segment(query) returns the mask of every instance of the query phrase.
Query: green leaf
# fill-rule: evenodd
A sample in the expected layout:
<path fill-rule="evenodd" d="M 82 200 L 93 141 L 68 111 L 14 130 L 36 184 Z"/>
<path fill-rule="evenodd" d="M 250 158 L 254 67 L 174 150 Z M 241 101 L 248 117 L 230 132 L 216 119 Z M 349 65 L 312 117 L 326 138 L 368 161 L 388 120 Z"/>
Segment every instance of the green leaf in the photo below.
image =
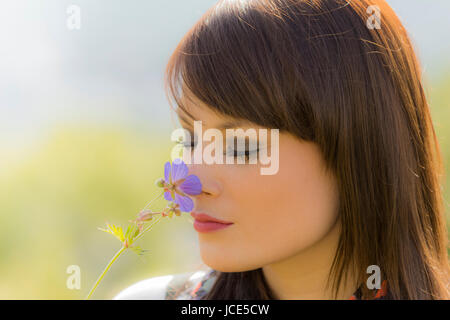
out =
<path fill-rule="evenodd" d="M 102 231 L 110 234 L 116 237 L 119 241 L 124 242 L 125 238 L 122 227 L 116 227 L 115 225 L 109 224 L 107 222 L 107 229 L 97 228 Z"/>
<path fill-rule="evenodd" d="M 137 246 L 135 247 L 130 247 L 130 249 L 138 255 L 141 256 L 146 252 L 150 250 L 145 250 Z"/>
<path fill-rule="evenodd" d="M 135 231 L 133 235 L 133 240 L 140 232 L 140 230 L 138 226 L 136 226 Z"/>
<path fill-rule="evenodd" d="M 127 230 L 125 234 L 125 238 L 129 238 L 130 234 L 132 230 L 132 226 L 130 224 L 127 228 Z"/>

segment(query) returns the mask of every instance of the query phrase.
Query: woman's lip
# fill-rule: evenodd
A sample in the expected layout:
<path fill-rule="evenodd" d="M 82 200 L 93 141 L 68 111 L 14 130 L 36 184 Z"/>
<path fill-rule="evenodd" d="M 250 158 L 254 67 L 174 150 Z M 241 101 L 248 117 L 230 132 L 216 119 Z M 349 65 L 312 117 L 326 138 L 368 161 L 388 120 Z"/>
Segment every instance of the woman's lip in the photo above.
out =
<path fill-rule="evenodd" d="M 227 224 L 209 221 L 202 221 L 195 219 L 194 223 L 193 225 L 196 231 L 201 232 L 210 232 L 225 228 L 233 224 L 234 223 L 229 223 Z"/>
<path fill-rule="evenodd" d="M 230 222 L 218 219 L 210 216 L 204 213 L 191 212 L 191 216 L 197 221 L 202 222 L 211 222 L 228 225 L 231 224 L 233 224 L 233 222 Z"/>

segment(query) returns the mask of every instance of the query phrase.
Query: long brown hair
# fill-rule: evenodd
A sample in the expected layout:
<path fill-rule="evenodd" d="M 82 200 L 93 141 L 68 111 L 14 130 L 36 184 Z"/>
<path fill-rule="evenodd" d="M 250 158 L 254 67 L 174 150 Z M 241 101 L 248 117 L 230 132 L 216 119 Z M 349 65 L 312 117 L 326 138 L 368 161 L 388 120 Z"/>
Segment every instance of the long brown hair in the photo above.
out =
<path fill-rule="evenodd" d="M 336 294 L 352 266 L 356 265 L 354 275 L 360 284 L 365 284 L 368 276 L 366 270 L 369 265 L 380 265 L 383 279 L 387 280 L 389 297 L 393 299 L 449 299 L 449 267 L 447 253 L 447 238 L 441 186 L 442 161 L 421 79 L 421 70 L 406 31 L 392 9 L 382 0 L 341 1 L 335 0 L 248 0 L 244 1 L 220 1 L 204 15 L 184 37 L 170 59 L 166 74 L 168 94 L 182 110 L 187 91 L 221 114 L 249 120 L 259 125 L 292 133 L 301 139 L 314 142 L 320 147 L 328 169 L 334 171 L 339 187 L 339 214 L 343 228 L 329 278 Z M 274 299 L 260 269 L 245 272 L 221 273 L 206 299 Z M 378 6 L 381 15 L 380 28 L 368 28 L 367 21 L 370 16 L 366 9 L 372 5 Z M 370 298 L 374 292 L 361 285 L 363 297 Z"/>

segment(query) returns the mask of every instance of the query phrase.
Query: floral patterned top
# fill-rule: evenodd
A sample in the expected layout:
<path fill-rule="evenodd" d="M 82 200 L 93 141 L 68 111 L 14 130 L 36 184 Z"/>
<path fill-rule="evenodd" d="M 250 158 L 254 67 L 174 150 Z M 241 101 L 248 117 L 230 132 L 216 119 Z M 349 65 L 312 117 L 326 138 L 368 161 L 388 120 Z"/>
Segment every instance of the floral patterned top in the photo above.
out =
<path fill-rule="evenodd" d="M 387 294 L 387 284 L 386 280 L 384 280 L 381 285 L 381 288 L 377 290 L 373 299 L 371 300 L 384 300 L 388 299 Z M 361 288 L 358 288 L 354 294 L 348 299 L 350 300 L 361 300 Z"/>
<path fill-rule="evenodd" d="M 216 270 L 210 269 L 200 280 L 194 281 L 189 279 L 183 283 L 181 287 L 175 283 L 169 283 L 168 288 L 166 292 L 166 299 L 174 299 L 173 296 L 177 300 L 201 300 L 211 289 L 217 278 L 219 274 Z M 375 296 L 373 300 L 382 300 L 387 299 L 387 283 L 385 279 L 381 284 L 381 288 L 377 290 Z M 361 290 L 359 287 L 355 292 L 348 300 L 361 300 Z"/>
<path fill-rule="evenodd" d="M 205 273 L 205 275 L 199 280 L 193 280 L 192 278 L 184 279 L 175 279 L 168 284 L 166 294 L 166 299 L 169 300 L 175 299 L 176 300 L 201 300 L 210 290 L 217 279 L 218 273 L 216 270 L 211 269 Z"/>

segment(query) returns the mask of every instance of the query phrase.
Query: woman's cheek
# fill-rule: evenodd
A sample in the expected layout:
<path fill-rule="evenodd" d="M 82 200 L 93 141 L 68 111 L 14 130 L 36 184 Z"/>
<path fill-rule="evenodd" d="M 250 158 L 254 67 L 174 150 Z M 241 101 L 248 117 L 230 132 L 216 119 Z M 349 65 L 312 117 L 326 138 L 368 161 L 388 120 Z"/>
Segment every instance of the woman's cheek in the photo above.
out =
<path fill-rule="evenodd" d="M 237 165 L 226 168 L 220 173 L 224 191 L 220 199 L 227 209 L 235 224 L 223 238 L 220 254 L 205 244 L 204 251 L 205 257 L 218 264 L 223 268 L 236 271 L 256 268 L 291 256 L 319 241 L 333 226 L 336 216 L 334 208 L 335 196 L 333 180 L 323 175 L 322 162 L 316 148 L 310 144 L 299 144 L 296 140 L 284 138 L 281 142 L 281 154 L 280 170 L 276 175 L 260 175 L 259 166 Z M 302 162 L 302 166 L 297 165 Z"/>
<path fill-rule="evenodd" d="M 293 172 L 289 175 L 283 176 L 282 171 L 279 176 L 265 177 L 255 176 L 239 185 L 240 192 L 235 194 L 233 204 L 236 209 L 236 237 L 241 245 L 240 249 L 242 262 L 266 264 L 277 259 L 284 259 L 305 249 L 317 242 L 329 232 L 335 223 L 337 215 L 336 210 L 336 204 L 337 196 L 334 189 L 333 181 L 321 175 L 322 171 L 318 171 L 316 175 L 310 172 L 306 174 L 303 169 L 297 169 L 303 172 Z M 307 179 L 312 179 L 316 182 L 305 184 L 300 177 L 312 174 Z M 296 175 L 300 179 L 293 179 Z"/>

